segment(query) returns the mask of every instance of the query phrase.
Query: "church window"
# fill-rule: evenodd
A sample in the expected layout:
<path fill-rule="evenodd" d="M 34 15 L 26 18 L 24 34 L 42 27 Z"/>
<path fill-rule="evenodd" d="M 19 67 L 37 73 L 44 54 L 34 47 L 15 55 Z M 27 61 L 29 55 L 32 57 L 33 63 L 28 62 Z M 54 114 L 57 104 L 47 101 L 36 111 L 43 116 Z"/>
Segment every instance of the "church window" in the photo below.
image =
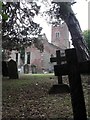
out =
<path fill-rule="evenodd" d="M 30 52 L 27 52 L 27 64 L 30 64 Z"/>
<path fill-rule="evenodd" d="M 18 62 L 18 53 L 16 53 L 16 62 Z"/>
<path fill-rule="evenodd" d="M 56 32 L 56 38 L 60 38 L 60 32 Z"/>
<path fill-rule="evenodd" d="M 24 63 L 25 59 L 25 51 L 24 47 L 22 47 L 20 53 L 20 57 L 23 63 Z"/>

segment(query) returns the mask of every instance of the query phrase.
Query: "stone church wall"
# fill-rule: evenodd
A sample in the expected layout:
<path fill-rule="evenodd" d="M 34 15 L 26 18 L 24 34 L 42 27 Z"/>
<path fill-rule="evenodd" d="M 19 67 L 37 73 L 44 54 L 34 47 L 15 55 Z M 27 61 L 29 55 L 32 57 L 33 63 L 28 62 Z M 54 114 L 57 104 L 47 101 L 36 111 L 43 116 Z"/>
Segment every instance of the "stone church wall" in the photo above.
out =
<path fill-rule="evenodd" d="M 28 64 L 30 68 L 30 73 L 31 71 L 31 67 L 32 65 L 36 66 L 37 73 L 41 73 L 46 71 L 46 72 L 48 71 L 49 72 L 53 70 L 53 63 L 50 63 L 50 57 L 53 56 L 51 55 L 56 56 L 56 50 L 61 49 L 59 50 L 63 51 L 68 48 L 69 48 L 69 33 L 66 25 L 64 24 L 66 23 L 62 24 L 60 25 L 62 26 L 56 26 L 58 27 L 52 26 L 52 34 L 50 35 L 52 35 L 51 39 L 52 37 L 51 43 L 49 43 L 47 38 L 46 38 L 45 34 L 39 37 L 41 38 L 38 39 L 42 39 L 44 47 L 44 51 L 43 52 L 39 52 L 41 51 L 39 50 L 33 45 L 29 47 L 25 48 L 25 60 L 23 64 L 23 66 L 26 64 Z M 28 58 L 27 53 L 29 52 L 30 54 L 30 61 L 31 62 L 27 63 L 27 56 Z M 18 60 L 19 64 L 21 63 L 20 56 L 19 52 L 18 54 L 19 56 Z M 60 34 L 57 33 L 60 32 Z M 15 60 L 15 57 L 14 58 Z"/>

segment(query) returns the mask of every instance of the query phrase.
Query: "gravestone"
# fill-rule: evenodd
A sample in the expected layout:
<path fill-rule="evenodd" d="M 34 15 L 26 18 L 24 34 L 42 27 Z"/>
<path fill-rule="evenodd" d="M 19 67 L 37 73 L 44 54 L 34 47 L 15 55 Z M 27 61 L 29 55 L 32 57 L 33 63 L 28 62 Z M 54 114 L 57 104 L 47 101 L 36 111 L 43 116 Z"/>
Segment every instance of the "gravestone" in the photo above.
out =
<path fill-rule="evenodd" d="M 26 64 L 24 66 L 24 73 L 27 74 L 29 73 L 29 66 L 30 65 Z"/>
<path fill-rule="evenodd" d="M 60 50 L 57 50 L 56 53 L 56 57 L 51 57 L 50 60 L 51 63 L 56 62 L 58 64 L 56 65 L 61 65 L 62 61 L 62 58 L 60 54 Z M 63 76 L 57 76 L 58 78 L 58 84 L 63 84 L 62 77 Z M 64 60 L 65 60 L 65 59 L 64 58 Z"/>
<path fill-rule="evenodd" d="M 11 59 L 8 63 L 8 74 L 10 79 L 18 79 L 18 74 L 17 63 L 13 60 Z"/>
<path fill-rule="evenodd" d="M 31 65 L 31 69 L 32 73 L 33 74 L 37 73 L 37 70 L 36 65 Z"/>
<path fill-rule="evenodd" d="M 58 80 L 58 84 L 52 86 L 49 91 L 49 94 L 53 94 L 64 93 L 69 93 L 70 91 L 70 89 L 68 85 L 63 83 L 62 76 L 60 75 L 57 76 Z M 58 51 L 57 49 L 56 53 L 56 57 L 51 57 L 50 60 L 51 63 L 54 62 L 58 63 L 56 64 L 59 65 L 63 64 L 67 61 L 66 60 L 65 56 L 62 57 L 59 49 Z"/>
<path fill-rule="evenodd" d="M 8 77 L 8 69 L 7 62 L 6 61 L 2 61 L 2 73 L 3 77 Z"/>

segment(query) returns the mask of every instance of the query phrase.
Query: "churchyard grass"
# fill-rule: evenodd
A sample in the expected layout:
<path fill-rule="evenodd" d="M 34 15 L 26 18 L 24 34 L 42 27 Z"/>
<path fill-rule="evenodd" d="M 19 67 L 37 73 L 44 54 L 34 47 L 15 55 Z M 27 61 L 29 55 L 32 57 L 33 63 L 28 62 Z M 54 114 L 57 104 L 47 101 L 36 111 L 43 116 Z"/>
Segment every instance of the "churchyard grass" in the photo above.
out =
<path fill-rule="evenodd" d="M 72 117 L 72 109 L 70 97 L 70 94 L 59 94 L 49 95 L 48 92 L 51 86 L 58 83 L 57 78 L 53 75 L 55 74 L 25 74 L 27 75 L 22 75 L 21 74 L 20 79 L 12 80 L 5 78 L 3 79 L 2 86 L 2 107 L 3 118 L 35 118 L 35 119 L 36 120 L 36 118 L 45 118 L 49 119 L 54 118 L 54 120 L 57 118 L 69 118 Z M 88 76 L 82 76 L 83 85 L 84 91 L 85 96 L 86 106 L 88 106 L 88 93 L 87 86 Z M 68 85 L 68 78 L 64 76 L 63 79 L 64 83 L 67 83 Z M 59 119 L 61 120 L 63 119 Z M 90 79 L 90 76 L 89 77 Z"/>
<path fill-rule="evenodd" d="M 5 87 L 5 88 L 10 86 L 11 87 L 12 86 L 16 88 L 21 87 L 24 85 L 28 85 L 34 83 L 41 82 L 39 83 L 43 82 L 48 81 L 49 78 L 53 79 L 54 78 L 55 78 L 54 74 L 29 74 L 31 75 L 27 74 L 23 74 L 25 75 L 20 75 L 19 79 L 14 79 L 16 80 L 12 79 L 14 80 L 10 79 L 7 78 L 9 77 L 1 79 L 3 80 L 3 87 Z M 5 90 L 4 88 L 3 91 Z"/>

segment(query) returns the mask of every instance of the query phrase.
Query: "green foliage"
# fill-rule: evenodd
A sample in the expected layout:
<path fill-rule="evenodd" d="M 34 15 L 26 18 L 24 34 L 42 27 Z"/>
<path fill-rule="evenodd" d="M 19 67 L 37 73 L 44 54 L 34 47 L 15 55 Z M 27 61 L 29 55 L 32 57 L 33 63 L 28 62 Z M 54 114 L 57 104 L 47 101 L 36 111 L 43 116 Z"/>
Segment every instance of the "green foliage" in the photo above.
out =
<path fill-rule="evenodd" d="M 84 31 L 83 32 L 84 38 L 87 43 L 89 49 L 90 51 L 90 30 L 86 30 Z"/>
<path fill-rule="evenodd" d="M 0 0 L 0 8 L 2 6 L 2 2 Z"/>
<path fill-rule="evenodd" d="M 0 0 L 0 13 L 1 15 L 2 6 L 2 2 Z"/>
<path fill-rule="evenodd" d="M 3 20 L 5 21 L 8 20 L 8 15 L 4 13 L 3 12 L 2 10 L 3 2 L 0 1 L 0 15 L 1 15 Z M 5 7 L 4 8 L 5 10 Z"/>
<path fill-rule="evenodd" d="M 7 19 L 8 21 L 8 15 L 2 13 L 2 19 L 6 21 Z"/>

